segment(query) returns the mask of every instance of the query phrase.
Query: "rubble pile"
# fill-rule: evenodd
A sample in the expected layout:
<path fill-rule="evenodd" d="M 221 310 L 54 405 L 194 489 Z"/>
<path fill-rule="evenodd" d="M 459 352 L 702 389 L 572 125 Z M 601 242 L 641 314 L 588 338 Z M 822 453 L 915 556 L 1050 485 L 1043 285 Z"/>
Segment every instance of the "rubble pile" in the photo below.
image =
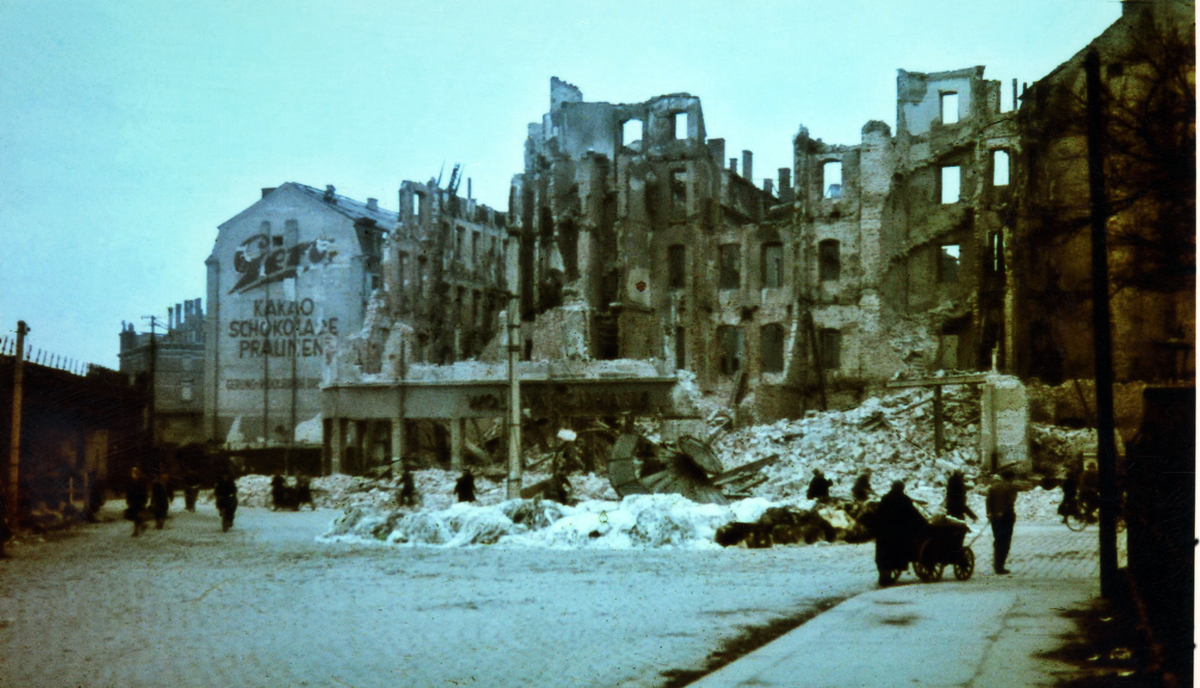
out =
<path fill-rule="evenodd" d="M 969 484 L 980 477 L 977 445 L 979 405 L 976 394 L 966 387 L 947 387 L 943 399 L 943 433 L 946 450 L 940 457 L 934 454 L 931 390 L 915 388 L 884 398 L 870 398 L 853 410 L 808 413 L 808 417 L 738 430 L 719 439 L 714 447 L 727 470 L 776 454 L 780 459 L 761 471 L 769 479 L 754 490 L 754 495 L 778 501 L 787 501 L 804 494 L 814 469 L 820 468 L 834 484 L 830 494 L 847 497 L 855 478 L 867 468 L 873 470 L 872 487 L 883 493 L 894 480 L 904 480 L 909 495 L 927 502 L 940 501 L 947 476 L 955 470 L 963 470 Z"/>
<path fill-rule="evenodd" d="M 314 506 L 318 508 L 387 510 L 395 507 L 401 486 L 399 475 L 381 479 L 339 474 L 311 479 L 311 486 Z M 451 507 L 456 501 L 452 488 L 460 473 L 437 469 L 412 471 L 418 495 L 418 503 L 425 509 L 441 510 Z M 271 508 L 271 476 L 252 474 L 237 479 L 239 506 L 265 508 Z M 569 476 L 572 497 L 578 500 L 614 500 L 618 497 L 605 476 L 593 474 L 575 474 Z M 505 484 L 503 476 L 492 477 L 486 474 L 476 476 L 476 496 L 479 504 L 492 505 L 505 500 Z M 523 481 L 526 485 L 549 479 L 549 473 L 525 472 Z M 206 499 L 212 499 L 210 490 Z M 292 477 L 287 484 L 295 483 Z"/>
<path fill-rule="evenodd" d="M 721 547 L 715 541 L 717 529 L 731 521 L 753 521 L 761 517 L 771 505 L 763 499 L 749 499 L 725 506 L 696 504 L 677 495 L 634 495 L 621 501 L 589 500 L 570 507 L 545 500 L 510 500 L 488 506 L 456 504 L 441 510 L 425 509 L 414 512 L 382 512 L 366 508 L 352 507 L 332 523 L 328 532 L 317 539 L 328 542 L 379 542 L 400 546 L 426 545 L 448 547 L 491 545 L 560 549 L 640 549 L 653 548 L 712 549 Z"/>

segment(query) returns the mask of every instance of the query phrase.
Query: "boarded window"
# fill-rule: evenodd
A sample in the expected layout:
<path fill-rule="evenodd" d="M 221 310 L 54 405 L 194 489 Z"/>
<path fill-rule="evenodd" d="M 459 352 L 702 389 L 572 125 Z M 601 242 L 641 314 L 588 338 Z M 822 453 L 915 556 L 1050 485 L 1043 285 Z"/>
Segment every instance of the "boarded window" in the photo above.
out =
<path fill-rule="evenodd" d="M 841 198 L 842 194 L 843 174 L 841 161 L 826 161 L 823 166 L 823 197 L 826 199 L 836 199 Z"/>
<path fill-rule="evenodd" d="M 668 251 L 668 289 L 682 289 L 686 287 L 686 249 L 685 245 L 678 244 L 669 246 Z"/>
<path fill-rule="evenodd" d="M 779 243 L 769 243 L 762 246 L 762 284 L 764 288 L 778 288 L 783 286 L 783 246 Z"/>
<path fill-rule="evenodd" d="M 675 364 L 676 369 L 686 369 L 686 336 L 684 327 L 676 327 L 674 333 L 674 342 Z"/>
<path fill-rule="evenodd" d="M 741 288 L 740 271 L 741 256 L 739 244 L 726 244 L 719 247 L 719 289 L 737 289 Z"/>
<path fill-rule="evenodd" d="M 826 328 L 821 330 L 818 335 L 819 339 L 818 343 L 822 364 L 822 368 L 826 370 L 838 370 L 841 366 L 841 343 L 842 335 L 840 331 L 835 329 Z"/>
<path fill-rule="evenodd" d="M 961 170 L 959 166 L 946 166 L 941 168 L 940 191 L 940 200 L 942 204 L 957 203 L 960 199 L 960 188 Z"/>
<path fill-rule="evenodd" d="M 840 242 L 833 239 L 828 239 L 820 242 L 818 246 L 818 264 L 819 280 L 824 281 L 835 281 L 840 279 Z"/>
<path fill-rule="evenodd" d="M 941 94 L 941 118 L 943 124 L 952 124 L 959 122 L 959 98 L 957 92 L 945 92 Z"/>
<path fill-rule="evenodd" d="M 956 283 L 958 279 L 960 260 L 960 246 L 956 244 L 939 245 L 937 275 L 939 283 Z"/>
<path fill-rule="evenodd" d="M 784 338 L 785 330 L 781 324 L 769 324 L 761 327 L 760 336 L 762 370 L 769 373 L 780 372 L 784 371 Z"/>
<path fill-rule="evenodd" d="M 995 150 L 992 155 L 993 171 L 993 186 L 1007 186 L 1010 180 L 1009 163 L 1009 155 L 1007 151 L 1003 150 Z"/>
<path fill-rule="evenodd" d="M 718 337 L 721 355 L 720 370 L 722 374 L 731 375 L 740 371 L 742 367 L 744 338 L 741 328 L 730 326 L 718 327 Z"/>
<path fill-rule="evenodd" d="M 674 115 L 674 139 L 681 140 L 688 138 L 688 114 L 685 112 L 679 112 Z"/>

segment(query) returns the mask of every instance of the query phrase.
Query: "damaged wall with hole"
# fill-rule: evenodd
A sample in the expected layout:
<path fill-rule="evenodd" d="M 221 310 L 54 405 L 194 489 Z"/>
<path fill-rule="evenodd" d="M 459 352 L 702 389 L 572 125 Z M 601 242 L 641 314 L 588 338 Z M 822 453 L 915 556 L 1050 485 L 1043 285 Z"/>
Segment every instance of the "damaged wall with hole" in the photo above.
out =
<path fill-rule="evenodd" d="M 358 379 L 363 375 L 396 380 L 405 366 L 421 363 L 443 365 L 480 357 L 504 327 L 500 317 L 507 303 L 505 214 L 457 193 L 460 180 L 457 165 L 446 188 L 433 179 L 424 184 L 405 180 L 399 187 L 399 216 L 382 247 L 382 282 L 371 298 L 362 330 L 349 338 L 331 379 Z"/>
<path fill-rule="evenodd" d="M 1000 82 L 983 79 L 983 67 L 928 74 L 900 70 L 897 80 L 897 131 L 894 137 L 885 123 L 873 120 L 863 127 L 861 144 L 850 146 L 825 144 L 802 127 L 794 140 L 796 190 L 795 223 L 803 244 L 806 280 L 800 294 L 815 336 L 809 338 L 813 375 L 803 384 L 809 404 L 846 405 L 899 371 L 987 369 L 1004 333 L 1004 235 L 1011 222 L 1007 175 L 994 174 L 997 152 L 1006 157 L 1018 146 L 1013 114 L 1000 112 Z"/>

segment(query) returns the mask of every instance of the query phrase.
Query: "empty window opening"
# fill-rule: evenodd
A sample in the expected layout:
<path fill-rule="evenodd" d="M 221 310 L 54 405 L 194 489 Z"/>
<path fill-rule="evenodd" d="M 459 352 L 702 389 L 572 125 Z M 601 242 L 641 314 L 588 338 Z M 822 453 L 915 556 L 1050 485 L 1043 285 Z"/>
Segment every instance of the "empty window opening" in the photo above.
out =
<path fill-rule="evenodd" d="M 818 337 L 818 346 L 823 370 L 835 370 L 841 368 L 841 353 L 842 335 L 839 330 L 826 328 L 820 331 Z"/>
<path fill-rule="evenodd" d="M 622 123 L 622 145 L 628 146 L 643 139 L 643 120 L 631 119 Z"/>
<path fill-rule="evenodd" d="M 370 274 L 370 290 L 373 291 L 381 288 L 382 284 L 381 277 L 377 274 Z"/>
<path fill-rule="evenodd" d="M 993 272 L 999 274 L 1005 272 L 1004 251 L 1004 241 L 1002 232 L 991 232 L 989 236 L 989 251 L 991 258 L 991 268 Z"/>
<path fill-rule="evenodd" d="M 410 208 L 409 208 L 411 215 L 415 218 L 419 218 L 420 212 L 420 193 L 413 193 L 410 200 Z"/>
<path fill-rule="evenodd" d="M 687 170 L 673 170 L 671 173 L 671 183 L 672 205 L 673 210 L 677 219 L 682 219 L 686 217 L 687 205 Z"/>
<path fill-rule="evenodd" d="M 762 371 L 767 373 L 782 372 L 784 368 L 784 338 L 785 330 L 781 324 L 769 324 L 762 327 L 760 336 L 761 340 Z"/>
<path fill-rule="evenodd" d="M 960 199 L 960 192 L 961 170 L 959 166 L 946 166 L 941 168 L 941 188 L 940 199 L 943 204 L 957 203 Z"/>
<path fill-rule="evenodd" d="M 960 264 L 960 246 L 956 244 L 940 245 L 938 253 L 938 261 L 937 274 L 938 282 L 943 283 L 954 283 L 958 281 L 959 268 Z"/>
<path fill-rule="evenodd" d="M 993 186 L 1007 186 L 1010 180 L 1009 163 L 1009 155 L 1007 151 L 1003 150 L 995 150 L 992 155 L 993 171 Z"/>
<path fill-rule="evenodd" d="M 464 258 L 465 240 L 466 233 L 464 228 L 458 227 L 455 234 L 455 242 L 454 251 L 455 259 L 460 261 Z"/>
<path fill-rule="evenodd" d="M 721 355 L 720 364 L 720 370 L 722 374 L 729 375 L 735 374 L 742 369 L 743 349 L 743 333 L 740 327 L 724 326 L 717 329 Z"/>
<path fill-rule="evenodd" d="M 719 289 L 737 289 L 741 288 L 740 277 L 740 244 L 726 244 L 719 247 Z"/>
<path fill-rule="evenodd" d="M 832 239 L 828 239 L 820 242 L 818 246 L 818 263 L 819 281 L 835 281 L 840 279 L 840 241 Z"/>
<path fill-rule="evenodd" d="M 783 246 L 779 243 L 769 243 L 762 246 L 762 283 L 764 288 L 778 288 L 783 286 Z"/>
<path fill-rule="evenodd" d="M 826 161 L 823 166 L 823 197 L 826 199 L 834 199 L 841 198 L 843 181 L 842 172 L 842 165 L 841 161 Z"/>
<path fill-rule="evenodd" d="M 471 263 L 473 267 L 479 265 L 479 252 L 481 241 L 481 236 L 480 232 L 473 232 L 471 240 Z"/>
<path fill-rule="evenodd" d="M 671 245 L 668 249 L 668 289 L 682 289 L 686 287 L 686 245 L 676 244 L 678 245 Z"/>
<path fill-rule="evenodd" d="M 408 266 L 408 253 L 401 253 L 398 255 L 397 266 L 397 273 L 400 289 L 407 289 L 409 285 L 409 280 L 407 272 Z"/>
<path fill-rule="evenodd" d="M 945 92 L 941 94 L 941 116 L 943 124 L 952 124 L 959 122 L 959 98 L 957 92 Z"/>
<path fill-rule="evenodd" d="M 686 369 L 686 336 L 684 327 L 676 327 L 674 334 L 674 343 L 675 365 L 676 369 Z"/>
<path fill-rule="evenodd" d="M 680 112 L 674 114 L 674 127 L 675 139 L 679 140 L 688 139 L 688 114 L 685 112 Z"/>
<path fill-rule="evenodd" d="M 282 235 L 275 235 L 271 237 L 271 242 L 272 246 L 283 246 L 283 239 L 284 239 Z"/>

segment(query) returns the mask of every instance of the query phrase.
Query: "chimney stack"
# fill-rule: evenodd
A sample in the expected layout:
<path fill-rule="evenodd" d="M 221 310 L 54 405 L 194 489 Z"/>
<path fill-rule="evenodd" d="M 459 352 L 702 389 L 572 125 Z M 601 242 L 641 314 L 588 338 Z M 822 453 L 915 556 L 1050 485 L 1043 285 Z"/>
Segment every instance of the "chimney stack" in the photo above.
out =
<path fill-rule="evenodd" d="M 782 203 L 790 203 L 794 201 L 794 191 L 791 182 L 791 170 L 788 168 L 778 168 L 779 182 L 779 198 Z"/>
<path fill-rule="evenodd" d="M 752 182 L 753 181 L 752 166 L 752 152 L 748 150 L 743 150 L 742 154 L 743 158 L 742 171 L 742 176 L 746 179 Z"/>
<path fill-rule="evenodd" d="M 262 187 L 261 190 L 261 198 L 265 198 L 271 193 L 276 190 L 276 187 Z"/>
<path fill-rule="evenodd" d="M 367 209 L 371 211 L 378 211 L 378 200 L 375 198 L 367 198 Z"/>
<path fill-rule="evenodd" d="M 729 158 L 729 168 L 732 173 L 736 175 L 738 172 L 738 162 L 737 158 Z"/>
<path fill-rule="evenodd" d="M 708 140 L 708 145 L 711 156 L 718 166 L 724 163 L 725 157 L 725 140 L 722 138 L 714 138 Z"/>

